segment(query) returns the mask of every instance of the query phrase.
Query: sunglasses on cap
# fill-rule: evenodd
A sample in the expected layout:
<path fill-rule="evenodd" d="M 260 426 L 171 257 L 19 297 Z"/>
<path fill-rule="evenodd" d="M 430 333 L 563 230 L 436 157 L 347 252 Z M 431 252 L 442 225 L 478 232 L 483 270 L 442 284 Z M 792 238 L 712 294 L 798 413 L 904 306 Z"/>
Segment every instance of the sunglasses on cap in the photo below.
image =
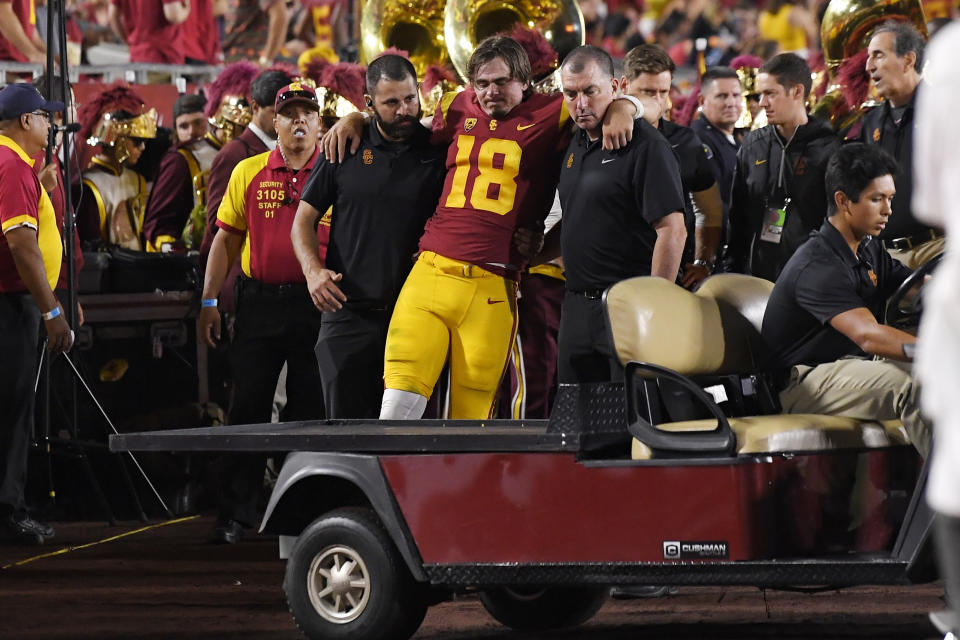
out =
<path fill-rule="evenodd" d="M 315 94 L 306 90 L 292 90 L 283 93 L 278 96 L 276 102 L 276 107 L 279 109 L 285 104 L 293 102 L 298 102 L 307 101 L 315 105 L 319 105 Z"/>

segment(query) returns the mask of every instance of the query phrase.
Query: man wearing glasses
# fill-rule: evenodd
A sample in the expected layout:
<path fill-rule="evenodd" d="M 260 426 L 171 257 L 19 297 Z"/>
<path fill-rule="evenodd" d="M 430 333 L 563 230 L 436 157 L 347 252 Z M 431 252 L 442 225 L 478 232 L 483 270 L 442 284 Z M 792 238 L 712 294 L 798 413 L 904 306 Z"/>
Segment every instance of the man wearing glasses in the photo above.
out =
<path fill-rule="evenodd" d="M 24 492 L 30 431 L 32 426 L 40 323 L 42 318 L 48 338 L 47 347 L 53 353 L 69 351 L 74 338 L 53 291 L 60 273 L 63 249 L 52 203 L 34 172 L 32 158 L 47 146 L 50 123 L 49 111 L 63 111 L 63 103 L 45 101 L 33 86 L 23 83 L 10 85 L 0 92 L 0 264 L 0 408 L 0 544 L 40 544 L 54 535 L 53 527 L 29 518 L 25 509 Z"/>
<path fill-rule="evenodd" d="M 214 349 L 222 331 L 217 297 L 230 267 L 240 255 L 243 274 L 237 285 L 235 333 L 230 354 L 234 378 L 234 394 L 229 416 L 230 424 L 270 423 L 273 398 L 282 366 L 287 363 L 287 402 L 282 418 L 286 420 L 305 420 L 322 418 L 324 414 L 319 371 L 313 348 L 320 330 L 321 314 L 312 301 L 303 272 L 291 245 L 291 231 L 300 199 L 318 156 L 319 103 L 314 89 L 296 81 L 280 89 L 276 96 L 274 124 L 278 135 L 277 149 L 245 159 L 235 167 L 217 214 L 217 229 L 207 262 L 201 309 L 198 319 L 198 336 Z M 256 507 L 263 481 L 264 455 L 234 456 L 220 478 L 220 510 L 213 542 L 234 543 L 257 521 Z"/>
<path fill-rule="evenodd" d="M 840 147 L 827 164 L 825 183 L 830 196 L 828 220 L 791 256 L 775 285 L 766 308 L 762 328 L 763 339 L 773 349 L 770 368 L 779 374 L 780 399 L 784 412 L 837 415 L 867 420 L 900 419 L 916 449 L 926 458 L 930 445 L 930 427 L 920 416 L 916 386 L 910 373 L 916 337 L 879 322 L 887 299 L 912 272 L 890 256 L 875 237 L 883 231 L 891 216 L 898 164 L 889 154 L 875 146 L 856 143 Z"/>

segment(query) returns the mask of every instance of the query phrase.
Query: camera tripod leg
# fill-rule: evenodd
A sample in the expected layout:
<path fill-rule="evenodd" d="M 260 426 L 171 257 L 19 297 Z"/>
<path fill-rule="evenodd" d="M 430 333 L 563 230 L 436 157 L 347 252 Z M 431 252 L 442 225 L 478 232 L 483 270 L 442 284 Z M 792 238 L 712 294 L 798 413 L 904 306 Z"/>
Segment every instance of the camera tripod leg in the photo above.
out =
<path fill-rule="evenodd" d="M 106 422 L 113 434 L 121 435 L 114 425 L 91 389 L 83 378 L 79 371 L 70 357 L 68 353 L 62 353 L 65 359 L 87 393 L 94 403 Z M 164 501 L 139 462 L 136 457 L 132 452 L 126 452 L 133 463 L 157 500 L 169 518 L 173 518 L 173 514 Z M 127 481 L 137 506 L 140 507 L 136 494 L 128 475 L 127 476 Z M 141 516 L 145 519 L 142 508 L 140 508 Z M 126 476 L 126 470 L 124 466 L 124 472 Z"/>

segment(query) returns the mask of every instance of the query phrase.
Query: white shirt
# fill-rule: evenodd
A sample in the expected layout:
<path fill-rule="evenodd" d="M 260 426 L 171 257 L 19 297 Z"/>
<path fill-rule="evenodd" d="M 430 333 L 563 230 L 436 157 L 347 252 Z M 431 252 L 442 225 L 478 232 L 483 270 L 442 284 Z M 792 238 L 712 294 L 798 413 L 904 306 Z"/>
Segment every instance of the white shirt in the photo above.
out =
<path fill-rule="evenodd" d="M 918 95 L 914 152 L 914 187 L 912 207 L 917 219 L 946 230 L 946 254 L 935 275 L 924 291 L 924 314 L 921 321 L 914 371 L 921 384 L 921 407 L 934 424 L 934 446 L 927 492 L 928 503 L 937 511 L 955 517 L 960 517 L 960 404 L 956 401 L 960 388 L 960 300 L 956 284 L 960 278 L 960 220 L 955 211 L 960 196 L 960 125 L 954 112 L 960 99 L 960 86 L 956 82 L 954 53 L 960 45 L 960 25 L 953 24 L 943 28 L 927 49 L 928 65 L 924 75 L 925 85 Z"/>
<path fill-rule="evenodd" d="M 266 133 L 261 130 L 257 125 L 252 122 L 250 122 L 247 127 L 263 142 L 267 149 L 271 151 L 275 149 L 277 145 L 277 140 L 269 137 Z"/>

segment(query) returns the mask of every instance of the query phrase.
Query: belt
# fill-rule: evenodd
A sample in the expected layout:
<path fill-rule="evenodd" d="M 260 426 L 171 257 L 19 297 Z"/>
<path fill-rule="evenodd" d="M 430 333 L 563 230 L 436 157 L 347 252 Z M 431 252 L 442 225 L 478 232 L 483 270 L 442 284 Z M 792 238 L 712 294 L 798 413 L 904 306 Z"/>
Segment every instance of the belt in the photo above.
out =
<path fill-rule="evenodd" d="M 278 297 L 296 297 L 307 296 L 309 299 L 309 291 L 305 282 L 301 282 L 277 284 L 265 283 L 255 279 L 243 277 L 239 280 L 240 284 L 240 289 L 242 292 L 267 295 Z"/>
<path fill-rule="evenodd" d="M 581 297 L 592 300 L 600 300 L 602 297 L 605 290 L 603 289 L 582 290 L 582 291 L 568 289 L 568 292 Z"/>
<path fill-rule="evenodd" d="M 886 249 L 891 249 L 899 251 L 905 251 L 913 249 L 922 244 L 943 237 L 941 234 L 932 229 L 931 229 L 916 235 L 889 240 L 885 240 L 883 244 Z"/>

